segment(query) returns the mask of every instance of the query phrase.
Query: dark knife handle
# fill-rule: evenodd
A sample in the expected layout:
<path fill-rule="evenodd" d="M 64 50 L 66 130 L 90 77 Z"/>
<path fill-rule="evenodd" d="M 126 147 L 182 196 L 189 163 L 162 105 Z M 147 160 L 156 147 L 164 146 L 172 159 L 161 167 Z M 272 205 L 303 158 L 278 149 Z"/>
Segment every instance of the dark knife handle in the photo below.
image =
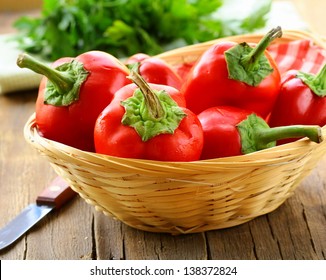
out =
<path fill-rule="evenodd" d="M 60 177 L 56 177 L 49 185 L 46 189 L 43 190 L 41 194 L 37 197 L 36 201 L 38 205 L 47 205 L 52 206 L 57 209 L 64 205 L 67 202 L 73 198 L 76 194 L 69 186 L 67 182 Z"/>

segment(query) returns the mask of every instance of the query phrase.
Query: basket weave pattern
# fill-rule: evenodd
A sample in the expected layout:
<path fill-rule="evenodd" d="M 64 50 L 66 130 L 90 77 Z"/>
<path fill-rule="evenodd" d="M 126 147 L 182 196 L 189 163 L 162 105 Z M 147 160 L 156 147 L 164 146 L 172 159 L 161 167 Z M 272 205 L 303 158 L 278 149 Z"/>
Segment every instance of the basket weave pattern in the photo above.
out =
<path fill-rule="evenodd" d="M 83 199 L 100 211 L 119 220 L 132 227 L 151 232 L 166 232 L 174 234 L 200 232 L 239 225 L 261 215 L 271 212 L 281 205 L 294 191 L 304 177 L 308 175 L 326 151 L 326 141 L 316 144 L 304 139 L 284 145 L 242 156 L 191 162 L 165 162 L 120 158 L 85 152 L 41 137 L 38 133 L 35 122 L 35 115 L 32 115 L 26 124 L 24 130 L 26 140 L 48 159 L 58 175 L 62 176 Z M 205 43 L 186 47 L 164 53 L 158 56 L 172 64 L 194 61 L 205 50 L 219 39 Z M 286 31 L 281 39 L 275 42 L 289 42 L 293 40 L 310 38 L 317 44 L 323 46 L 322 40 L 307 33 L 290 31 Z M 262 35 L 245 35 L 226 38 L 238 42 L 258 42 Z M 326 127 L 322 127 L 322 133 L 326 138 Z"/>

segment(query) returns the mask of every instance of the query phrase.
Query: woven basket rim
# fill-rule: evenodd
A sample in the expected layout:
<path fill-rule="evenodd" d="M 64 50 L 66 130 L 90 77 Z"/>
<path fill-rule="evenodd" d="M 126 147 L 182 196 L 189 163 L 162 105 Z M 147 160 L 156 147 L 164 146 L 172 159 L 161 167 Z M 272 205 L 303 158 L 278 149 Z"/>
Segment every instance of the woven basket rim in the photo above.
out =
<path fill-rule="evenodd" d="M 276 157 L 280 151 L 283 155 L 286 150 L 289 155 L 289 160 L 295 151 L 298 152 L 302 152 L 306 149 L 310 149 L 315 146 L 320 145 L 311 141 L 305 137 L 289 143 L 262 150 L 245 155 L 233 156 L 221 158 L 185 162 L 171 161 L 160 161 L 144 159 L 124 158 L 101 154 L 94 152 L 88 152 L 48 139 L 41 136 L 38 131 L 35 120 L 35 113 L 33 113 L 25 124 L 24 131 L 24 136 L 26 140 L 35 146 L 36 142 L 42 145 L 48 145 L 57 150 L 63 149 L 66 152 L 77 156 L 82 155 L 85 157 L 93 158 L 111 161 L 113 162 L 118 161 L 122 164 L 132 165 L 138 162 L 144 165 L 161 167 L 166 165 L 175 167 L 182 165 L 194 166 L 199 165 L 199 166 L 203 165 L 207 166 L 212 165 L 226 166 L 234 167 L 238 165 L 243 166 L 244 162 L 248 166 L 266 164 L 278 164 L 284 162 L 284 155 L 280 158 Z M 325 138 L 326 138 L 326 125 L 321 129 L 323 138 Z M 268 156 L 266 155 L 273 155 L 273 157 Z M 326 139 L 322 141 L 326 143 Z"/>
<path fill-rule="evenodd" d="M 250 43 L 255 43 L 259 41 L 265 34 L 261 32 L 251 33 L 220 38 L 201 43 L 194 44 L 181 47 L 159 54 L 155 56 L 167 61 L 168 62 L 173 65 L 176 65 L 180 63 L 185 63 L 192 62 L 197 59 L 198 55 L 202 52 L 202 50 L 218 42 L 225 41 L 231 41 L 241 43 L 245 41 Z M 307 39 L 311 40 L 314 44 L 326 49 L 326 42 L 323 37 L 322 37 L 317 34 L 308 31 L 298 30 L 286 29 L 281 31 L 283 34 L 281 38 L 277 38 L 270 44 L 278 44 L 287 43 L 291 41 L 303 39 Z"/>

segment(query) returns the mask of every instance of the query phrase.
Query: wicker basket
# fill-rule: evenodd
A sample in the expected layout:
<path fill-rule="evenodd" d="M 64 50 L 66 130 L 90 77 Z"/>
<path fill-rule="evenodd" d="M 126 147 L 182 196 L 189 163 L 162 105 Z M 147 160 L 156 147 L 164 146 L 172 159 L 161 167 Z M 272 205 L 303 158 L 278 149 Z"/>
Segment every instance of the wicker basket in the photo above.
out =
<path fill-rule="evenodd" d="M 326 151 L 326 141 L 316 144 L 306 139 L 302 139 L 295 142 L 246 155 L 210 160 L 190 162 L 165 162 L 119 158 L 82 151 L 44 138 L 39 135 L 35 123 L 35 114 L 25 124 L 24 132 L 26 140 L 48 159 L 58 175 L 62 176 L 83 199 L 105 214 L 113 217 L 134 228 L 154 232 L 166 232 L 174 234 L 200 232 L 235 226 L 272 211 L 278 207 L 291 195 L 302 180 L 314 167 Z M 158 56 L 173 64 L 193 61 L 206 49 L 218 40 L 186 47 L 164 53 Z M 317 45 L 324 45 L 322 40 L 310 34 L 296 31 L 285 31 L 283 37 L 275 42 L 286 42 L 310 37 Z M 246 35 L 226 38 L 235 41 L 258 42 L 263 35 Z M 326 137 L 326 126 L 321 130 Z"/>

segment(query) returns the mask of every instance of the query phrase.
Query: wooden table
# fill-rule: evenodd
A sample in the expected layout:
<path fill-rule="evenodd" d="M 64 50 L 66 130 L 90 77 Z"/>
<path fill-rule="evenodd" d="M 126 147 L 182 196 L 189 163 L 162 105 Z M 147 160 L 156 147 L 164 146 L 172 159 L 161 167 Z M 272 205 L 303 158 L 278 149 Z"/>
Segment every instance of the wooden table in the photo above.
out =
<path fill-rule="evenodd" d="M 255 260 L 296 259 L 326 259 L 326 188 L 325 157 L 305 180 L 299 186 L 292 197 L 272 213 L 259 217 L 245 224 L 236 227 L 202 233 L 176 236 L 144 232 L 131 228 L 96 211 L 79 197 L 58 211 L 50 214 L 16 243 L 12 246 L 0 252 L 0 259 L 61 259 L 65 260 L 94 259 L 189 259 L 197 260 L 202 259 L 251 259 Z M 23 135 L 23 127 L 29 116 L 33 113 L 37 92 L 35 91 L 20 92 L 0 97 L 0 227 L 4 226 L 8 221 L 14 217 L 27 205 L 33 202 L 38 194 L 56 175 L 47 161 L 25 142 Z M 310 0 L 305 2 L 323 2 Z"/>

